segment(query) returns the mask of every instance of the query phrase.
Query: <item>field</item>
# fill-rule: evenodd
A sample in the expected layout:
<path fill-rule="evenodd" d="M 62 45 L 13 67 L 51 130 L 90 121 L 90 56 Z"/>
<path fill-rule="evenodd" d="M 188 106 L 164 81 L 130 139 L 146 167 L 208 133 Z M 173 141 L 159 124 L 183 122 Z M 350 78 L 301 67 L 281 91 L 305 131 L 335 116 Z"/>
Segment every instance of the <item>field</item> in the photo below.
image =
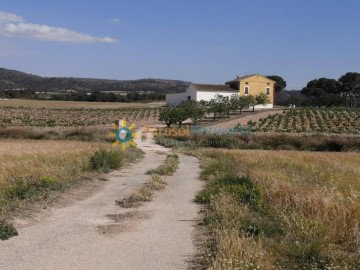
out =
<path fill-rule="evenodd" d="M 196 200 L 202 203 L 209 203 L 209 209 L 205 212 L 204 224 L 209 226 L 212 237 L 204 251 L 205 265 L 209 269 L 359 269 L 360 261 L 360 169 L 358 165 L 360 161 L 360 153 L 326 153 L 283 151 L 241 150 L 227 150 L 205 149 L 194 153 L 202 158 L 203 170 L 201 176 L 206 182 L 206 189 L 197 195 Z"/>
<path fill-rule="evenodd" d="M 60 127 L 64 128 L 69 127 L 99 127 L 110 126 L 115 120 L 124 119 L 139 125 L 149 122 L 155 122 L 157 121 L 160 108 L 131 108 L 109 109 L 74 108 L 33 108 L 11 107 L 0 107 L 0 126 L 7 127 L 17 126 L 18 127 Z"/>
<path fill-rule="evenodd" d="M 30 140 L 0 140 L 1 147 L 0 150 L 0 221 L 13 211 L 13 207 L 18 206 L 29 200 L 47 195 L 47 191 L 54 189 L 62 189 L 88 177 L 89 175 L 89 159 L 98 149 L 111 147 L 105 143 L 61 141 L 50 141 L 44 140 L 40 141 Z"/>
<path fill-rule="evenodd" d="M 253 126 L 255 132 L 280 132 L 303 133 L 316 133 L 339 134 L 353 134 L 360 135 L 360 110 L 353 109 L 331 108 L 323 108 L 319 109 L 315 108 L 303 108 L 301 109 L 296 109 L 287 111 L 281 114 L 272 115 L 266 118 L 262 119 L 255 123 L 250 122 L 249 124 Z"/>

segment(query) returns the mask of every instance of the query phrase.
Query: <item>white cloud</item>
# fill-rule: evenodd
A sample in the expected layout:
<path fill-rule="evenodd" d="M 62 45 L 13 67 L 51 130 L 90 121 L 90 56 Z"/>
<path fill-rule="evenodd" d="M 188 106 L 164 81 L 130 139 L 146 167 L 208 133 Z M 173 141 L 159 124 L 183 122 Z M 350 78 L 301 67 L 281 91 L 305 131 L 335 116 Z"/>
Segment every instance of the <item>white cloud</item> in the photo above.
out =
<path fill-rule="evenodd" d="M 113 43 L 118 41 L 109 37 L 98 37 L 78 32 L 64 28 L 61 28 L 44 25 L 29 23 L 25 22 L 23 18 L 15 14 L 0 12 L 0 35 L 11 37 L 15 37 L 15 36 L 28 38 L 37 40 L 52 41 L 61 42 L 84 43 L 91 43 L 98 42 Z"/>
<path fill-rule="evenodd" d="M 10 13 L 2 12 L 0 12 L 0 13 L 0 22 L 6 22 L 4 23 L 13 22 L 24 22 L 24 19 L 20 16 Z"/>

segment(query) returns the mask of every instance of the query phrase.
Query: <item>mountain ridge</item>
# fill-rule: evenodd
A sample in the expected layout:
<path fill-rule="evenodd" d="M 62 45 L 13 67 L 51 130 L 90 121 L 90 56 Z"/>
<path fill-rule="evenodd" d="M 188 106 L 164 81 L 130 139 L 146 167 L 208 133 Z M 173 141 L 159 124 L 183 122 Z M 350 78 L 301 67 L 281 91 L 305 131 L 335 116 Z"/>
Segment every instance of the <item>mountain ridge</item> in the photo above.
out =
<path fill-rule="evenodd" d="M 74 90 L 80 92 L 114 91 L 127 92 L 162 93 L 164 94 L 182 92 L 190 85 L 190 82 L 176 80 L 153 78 L 148 78 L 133 80 L 121 80 L 105 79 L 89 78 L 67 77 L 47 77 L 26 73 L 21 71 L 8 69 L 0 67 L 0 90 L 26 90 L 46 92 Z"/>

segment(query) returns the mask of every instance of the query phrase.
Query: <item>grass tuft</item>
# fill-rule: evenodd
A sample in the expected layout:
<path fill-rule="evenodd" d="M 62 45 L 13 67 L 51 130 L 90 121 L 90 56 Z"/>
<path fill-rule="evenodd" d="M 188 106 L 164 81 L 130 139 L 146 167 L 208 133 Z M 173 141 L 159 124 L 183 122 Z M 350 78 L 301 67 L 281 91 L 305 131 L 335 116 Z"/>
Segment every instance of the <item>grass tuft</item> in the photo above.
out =
<path fill-rule="evenodd" d="M 125 208 L 137 207 L 141 205 L 142 202 L 146 202 L 151 201 L 153 196 L 153 192 L 157 190 L 161 190 L 165 188 L 167 184 L 165 177 L 173 175 L 177 169 L 179 164 L 179 159 L 178 155 L 168 155 L 164 163 L 155 169 L 149 170 L 146 174 L 150 175 L 150 179 L 148 181 L 129 196 L 121 200 L 114 201 L 116 204 L 120 205 Z"/>
<path fill-rule="evenodd" d="M 178 167 L 179 163 L 179 159 L 178 155 L 174 154 L 175 155 L 168 155 L 164 163 L 157 168 L 156 169 L 152 169 L 146 172 L 147 175 L 156 174 L 164 176 L 170 176 L 174 174 Z"/>
<path fill-rule="evenodd" d="M 90 168 L 95 171 L 102 172 L 106 173 L 113 169 L 117 169 L 121 167 L 123 163 L 124 157 L 123 153 L 119 151 L 111 150 L 98 150 L 90 159 Z"/>
<path fill-rule="evenodd" d="M 18 234 L 17 230 L 15 229 L 13 225 L 8 223 L 4 221 L 0 221 L 0 240 L 7 240 L 12 237 L 15 236 L 19 235 Z"/>

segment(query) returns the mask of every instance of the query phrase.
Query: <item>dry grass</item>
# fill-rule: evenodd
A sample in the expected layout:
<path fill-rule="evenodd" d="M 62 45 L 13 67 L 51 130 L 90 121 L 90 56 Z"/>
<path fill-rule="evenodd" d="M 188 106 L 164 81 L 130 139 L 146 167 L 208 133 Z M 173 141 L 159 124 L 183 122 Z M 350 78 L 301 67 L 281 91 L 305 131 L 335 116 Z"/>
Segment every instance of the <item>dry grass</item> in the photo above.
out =
<path fill-rule="evenodd" d="M 96 143 L 65 141 L 55 141 L 13 140 L 0 140 L 0 220 L 4 218 L 18 206 L 23 204 L 32 199 L 37 199 L 43 196 L 46 196 L 47 192 L 41 192 L 65 187 L 78 181 L 89 177 L 89 160 L 96 150 L 107 147 L 112 147 L 105 143 Z"/>
<path fill-rule="evenodd" d="M 210 208 L 205 220 L 212 232 L 214 244 L 206 257 L 207 265 L 210 269 L 357 269 L 360 262 L 360 167 L 360 153 L 322 153 L 281 151 L 215 150 L 206 149 L 199 151 L 203 161 L 203 170 L 202 177 L 208 181 L 207 190 L 210 190 Z M 233 177 L 237 175 L 247 175 L 252 182 L 261 186 L 263 192 L 257 208 L 250 204 L 237 201 L 236 189 L 209 189 L 209 186 L 219 185 L 226 176 Z"/>
<path fill-rule="evenodd" d="M 151 107 L 155 105 L 149 103 L 124 103 L 102 102 L 91 102 L 69 101 L 57 101 L 35 100 L 24 100 L 18 99 L 20 100 L 0 100 L 0 107 L 18 107 L 41 108 L 84 108 L 101 109 L 124 108 L 130 108 Z"/>
<path fill-rule="evenodd" d="M 95 151 L 101 147 L 107 147 L 110 145 L 103 143 L 95 143 L 64 141 L 48 141 L 44 140 L 40 141 L 28 140 L 0 140 L 1 147 L 0 150 L 0 182 L 6 182 L 8 178 L 17 177 L 35 176 L 34 177 L 48 176 L 52 174 L 60 178 L 65 178 L 66 167 L 77 167 L 78 164 L 80 169 L 84 166 L 79 166 L 89 159 L 89 158 Z"/>
<path fill-rule="evenodd" d="M 165 188 L 167 184 L 166 176 L 170 176 L 174 174 L 177 169 L 179 165 L 179 157 L 175 154 L 171 154 L 173 155 L 168 155 L 164 163 L 155 169 L 149 170 L 146 174 L 150 175 L 150 179 L 143 185 L 138 188 L 129 196 L 121 200 L 118 200 L 115 202 L 125 208 L 137 207 L 140 206 L 142 202 L 148 202 L 152 200 L 153 195 L 154 191 L 161 190 Z"/>

